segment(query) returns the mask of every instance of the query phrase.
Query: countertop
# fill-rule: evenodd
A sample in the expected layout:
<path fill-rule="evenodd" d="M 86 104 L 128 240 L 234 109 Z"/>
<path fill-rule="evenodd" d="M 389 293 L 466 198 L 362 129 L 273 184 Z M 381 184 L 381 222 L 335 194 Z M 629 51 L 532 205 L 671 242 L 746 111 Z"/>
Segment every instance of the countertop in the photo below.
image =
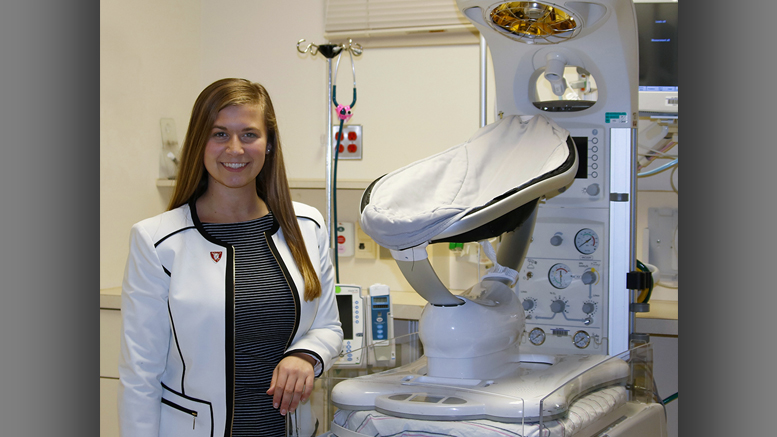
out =
<path fill-rule="evenodd" d="M 651 334 L 676 336 L 680 334 L 678 320 L 679 313 L 677 301 L 665 301 L 658 300 L 650 302 L 650 312 L 637 314 L 636 331 Z M 416 320 L 420 318 L 423 309 L 427 302 L 414 291 L 398 291 L 392 290 L 391 294 L 394 314 L 394 319 Z M 117 288 L 100 290 L 100 308 L 108 310 L 121 310 L 121 289 Z"/>

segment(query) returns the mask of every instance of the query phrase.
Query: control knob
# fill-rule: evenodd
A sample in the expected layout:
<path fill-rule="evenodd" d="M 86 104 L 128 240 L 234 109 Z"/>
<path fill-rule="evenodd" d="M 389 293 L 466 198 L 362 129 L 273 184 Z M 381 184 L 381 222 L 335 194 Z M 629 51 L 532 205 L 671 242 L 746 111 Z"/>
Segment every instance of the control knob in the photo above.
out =
<path fill-rule="evenodd" d="M 599 194 L 600 193 L 600 189 L 599 184 L 595 183 L 586 187 L 585 192 L 590 196 L 595 196 Z"/>
<path fill-rule="evenodd" d="M 597 279 L 597 276 L 595 272 L 589 270 L 589 271 L 584 272 L 581 276 L 581 280 L 585 285 L 589 285 L 595 283 Z"/>
<path fill-rule="evenodd" d="M 566 305 L 565 301 L 558 299 L 560 300 L 556 300 L 551 303 L 551 311 L 554 313 L 559 313 L 564 312 Z"/>

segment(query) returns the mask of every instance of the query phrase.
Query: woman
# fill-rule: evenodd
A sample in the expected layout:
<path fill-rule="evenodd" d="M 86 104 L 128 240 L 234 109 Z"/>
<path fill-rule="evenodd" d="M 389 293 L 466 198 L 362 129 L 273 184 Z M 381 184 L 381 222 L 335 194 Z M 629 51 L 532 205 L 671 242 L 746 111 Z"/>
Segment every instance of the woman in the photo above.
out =
<path fill-rule="evenodd" d="M 313 388 L 313 379 L 327 369 L 340 352 L 343 336 L 336 307 L 327 233 L 320 213 L 312 207 L 291 201 L 274 110 L 269 96 L 263 86 L 241 79 L 222 79 L 205 88 L 195 102 L 182 151 L 181 167 L 167 212 L 134 224 L 122 293 L 123 329 L 120 364 L 120 424 L 123 436 L 285 436 L 287 414 L 302 435 L 312 435 L 316 429 L 308 400 Z"/>

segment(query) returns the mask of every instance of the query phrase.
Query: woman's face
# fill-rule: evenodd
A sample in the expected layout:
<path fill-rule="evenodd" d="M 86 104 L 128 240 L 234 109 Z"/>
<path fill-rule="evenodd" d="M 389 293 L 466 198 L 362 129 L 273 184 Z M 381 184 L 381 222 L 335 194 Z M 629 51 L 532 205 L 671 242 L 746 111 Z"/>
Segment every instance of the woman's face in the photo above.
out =
<path fill-rule="evenodd" d="M 219 189 L 250 190 L 255 193 L 255 180 L 264 165 L 267 148 L 267 133 L 263 115 L 258 105 L 230 105 L 219 112 L 206 145 L 204 155 L 204 164 L 209 176 L 208 191 L 212 187 Z"/>

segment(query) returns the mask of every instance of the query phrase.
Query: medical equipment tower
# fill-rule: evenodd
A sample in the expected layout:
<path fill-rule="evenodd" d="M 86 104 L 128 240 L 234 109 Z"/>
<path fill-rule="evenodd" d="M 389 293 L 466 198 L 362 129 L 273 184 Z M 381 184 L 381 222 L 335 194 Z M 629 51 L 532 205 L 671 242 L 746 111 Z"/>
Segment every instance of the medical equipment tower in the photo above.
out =
<path fill-rule="evenodd" d="M 521 350 L 548 353 L 618 354 L 629 349 L 634 317 L 630 310 L 631 292 L 627 286 L 627 275 L 634 270 L 635 169 L 638 79 L 638 44 L 636 23 L 631 0 L 556 1 L 552 3 L 524 2 L 495 3 L 491 0 L 457 0 L 458 7 L 483 35 L 492 55 L 496 89 L 496 116 L 544 114 L 569 131 L 576 144 L 579 157 L 579 168 L 573 183 L 540 205 L 533 237 L 516 286 L 526 314 L 526 334 L 521 344 Z M 551 98 L 543 97 L 543 87 L 551 87 Z"/>

